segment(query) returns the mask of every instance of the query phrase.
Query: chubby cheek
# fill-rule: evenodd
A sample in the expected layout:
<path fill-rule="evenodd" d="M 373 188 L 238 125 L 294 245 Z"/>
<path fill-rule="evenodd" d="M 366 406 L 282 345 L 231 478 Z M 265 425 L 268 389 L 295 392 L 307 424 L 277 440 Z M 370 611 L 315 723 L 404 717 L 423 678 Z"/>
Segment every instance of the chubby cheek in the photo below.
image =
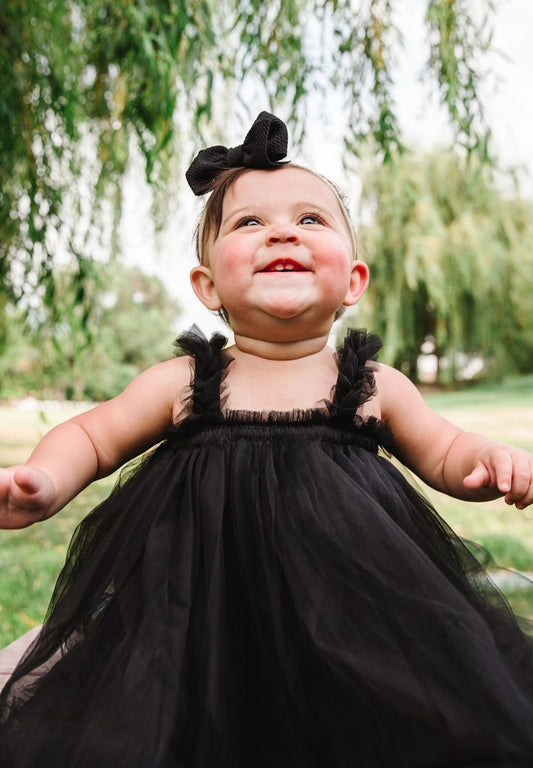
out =
<path fill-rule="evenodd" d="M 353 261 L 352 258 L 347 256 L 345 252 L 335 254 L 330 252 L 328 256 L 322 261 L 321 276 L 321 282 L 323 290 L 327 293 L 335 296 L 342 303 L 350 285 L 351 271 Z"/>
<path fill-rule="evenodd" d="M 213 276 L 218 295 L 224 304 L 229 298 L 233 301 L 238 300 L 248 288 L 251 281 L 250 270 L 236 255 L 232 255 L 216 261 L 213 271 Z"/>
<path fill-rule="evenodd" d="M 221 272 L 228 273 L 237 274 L 250 269 L 254 251 L 256 247 L 250 237 L 246 238 L 238 233 L 232 233 L 229 235 L 222 237 L 220 241 L 216 242 L 212 251 L 213 266 Z"/>

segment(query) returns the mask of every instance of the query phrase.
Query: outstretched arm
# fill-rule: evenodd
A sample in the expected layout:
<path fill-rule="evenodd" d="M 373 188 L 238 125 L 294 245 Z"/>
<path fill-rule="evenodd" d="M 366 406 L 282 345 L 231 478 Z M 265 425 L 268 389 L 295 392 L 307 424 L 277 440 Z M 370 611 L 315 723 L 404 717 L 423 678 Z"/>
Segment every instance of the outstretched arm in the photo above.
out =
<path fill-rule="evenodd" d="M 150 368 L 139 376 L 117 397 L 75 417 L 51 430 L 35 448 L 26 465 L 0 469 L 0 528 L 21 528 L 52 516 L 94 480 L 109 474 L 126 462 L 161 440 L 173 422 L 178 393 L 189 381 L 189 358 L 179 358 Z"/>
<path fill-rule="evenodd" d="M 391 427 L 394 437 L 396 454 L 400 460 L 431 486 L 450 495 L 467 500 L 488 500 L 504 496 L 507 503 L 523 508 L 533 503 L 533 454 L 521 449 L 494 442 L 483 436 L 472 432 L 465 432 L 430 409 L 412 383 L 399 372 L 387 366 L 380 366 L 376 376 L 382 417 Z"/>

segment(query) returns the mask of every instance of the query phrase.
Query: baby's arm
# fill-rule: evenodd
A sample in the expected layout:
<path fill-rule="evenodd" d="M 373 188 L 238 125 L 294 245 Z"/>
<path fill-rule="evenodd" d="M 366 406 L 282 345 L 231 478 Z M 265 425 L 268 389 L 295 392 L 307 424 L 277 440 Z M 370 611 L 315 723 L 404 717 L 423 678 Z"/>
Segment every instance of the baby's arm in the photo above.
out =
<path fill-rule="evenodd" d="M 394 436 L 397 457 L 430 485 L 453 496 L 468 500 L 489 500 L 503 495 L 507 503 L 523 508 L 533 502 L 533 454 L 521 449 L 494 442 L 479 434 L 463 431 L 430 409 L 412 383 L 399 372 L 387 366 L 379 366 L 376 378 L 382 419 L 389 424 Z"/>
<path fill-rule="evenodd" d="M 179 358 L 152 367 L 141 374 L 117 397 L 73 418 L 50 431 L 38 444 L 26 464 L 0 470 L 0 528 L 22 528 L 53 515 L 94 480 L 108 475 L 124 463 L 161 440 L 173 422 L 177 393 L 187 385 L 189 380 L 189 358 Z"/>

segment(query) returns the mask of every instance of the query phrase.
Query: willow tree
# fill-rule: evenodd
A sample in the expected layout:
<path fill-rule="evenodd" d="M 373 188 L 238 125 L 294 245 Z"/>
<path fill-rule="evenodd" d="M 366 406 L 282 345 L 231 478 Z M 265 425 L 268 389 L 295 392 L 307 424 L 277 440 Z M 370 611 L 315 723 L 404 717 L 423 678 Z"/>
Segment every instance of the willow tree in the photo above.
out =
<path fill-rule="evenodd" d="M 2 307 L 8 300 L 28 306 L 40 302 L 54 308 L 54 256 L 60 249 L 69 254 L 76 268 L 72 285 L 77 303 L 83 304 L 102 224 L 113 210 L 117 222 L 121 206 L 121 183 L 131 163 L 132 152 L 140 152 L 156 200 L 166 199 L 179 151 L 182 125 L 210 139 L 222 125 L 213 101 L 226 84 L 239 83 L 238 93 L 244 95 L 249 88 L 263 89 L 265 105 L 300 126 L 312 92 L 337 90 L 345 103 L 346 152 L 358 152 L 362 139 L 370 137 L 383 158 L 390 160 L 402 149 L 392 94 L 394 63 L 400 42 L 395 23 L 397 4 L 389 0 L 146 0 L 141 3 L 110 0 L 4 0 L 0 28 L 0 342 L 2 337 Z M 483 12 L 474 17 L 469 0 L 427 0 L 425 17 L 428 31 L 427 73 L 447 108 L 458 140 L 469 152 L 485 153 L 487 133 L 479 100 L 477 65 L 490 37 L 491 0 L 475 4 Z"/>
<path fill-rule="evenodd" d="M 488 169 L 454 153 L 441 152 L 422 157 L 406 153 L 387 165 L 375 165 L 365 177 L 362 201 L 369 223 L 360 231 L 360 248 L 371 268 L 372 282 L 358 321 L 367 323 L 385 338 L 384 360 L 402 369 L 416 379 L 418 358 L 423 341 L 432 338 L 438 359 L 446 363 L 440 370 L 440 381 L 452 381 L 457 377 L 459 356 L 480 356 L 485 362 L 485 372 L 500 373 L 510 370 L 533 371 L 533 206 L 525 201 L 503 196 L 494 183 Z"/>
<path fill-rule="evenodd" d="M 127 267 L 118 261 L 99 265 L 98 273 L 99 283 L 91 297 L 94 326 L 90 345 L 85 343 L 84 333 L 75 314 L 79 308 L 71 302 L 70 288 L 72 280 L 71 265 L 63 265 L 57 268 L 55 302 L 62 321 L 32 328 L 24 319 L 22 308 L 11 307 L 9 313 L 9 334 L 4 352 L 0 357 L 0 400 L 26 396 L 84 400 L 100 400 L 114 397 L 142 370 L 167 358 L 175 333 L 180 312 L 179 304 L 159 278 L 145 273 L 137 267 Z"/>

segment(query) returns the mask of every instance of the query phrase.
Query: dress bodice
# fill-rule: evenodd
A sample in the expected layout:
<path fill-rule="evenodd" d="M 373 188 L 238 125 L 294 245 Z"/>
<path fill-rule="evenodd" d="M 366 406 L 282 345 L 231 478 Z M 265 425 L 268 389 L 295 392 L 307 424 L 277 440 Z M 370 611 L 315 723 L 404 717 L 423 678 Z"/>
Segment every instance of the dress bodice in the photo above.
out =
<path fill-rule="evenodd" d="M 287 438 L 290 434 L 326 437 L 339 441 L 358 444 L 377 453 L 379 445 L 390 449 L 393 434 L 385 423 L 373 416 L 362 418 L 358 413 L 363 405 L 374 396 L 376 389 L 374 376 L 375 358 L 381 347 L 381 338 L 364 330 L 351 330 L 337 351 L 338 376 L 329 399 L 324 400 L 323 407 L 286 411 L 227 410 L 224 406 L 228 396 L 226 375 L 233 358 L 224 348 L 228 339 L 216 332 L 209 340 L 195 328 L 178 338 L 176 345 L 178 352 L 190 355 L 194 362 L 191 375 L 190 393 L 185 405 L 185 417 L 172 432 L 183 436 L 192 432 L 198 433 L 217 427 L 232 431 L 236 435 L 246 434 L 253 437 L 280 435 Z"/>

